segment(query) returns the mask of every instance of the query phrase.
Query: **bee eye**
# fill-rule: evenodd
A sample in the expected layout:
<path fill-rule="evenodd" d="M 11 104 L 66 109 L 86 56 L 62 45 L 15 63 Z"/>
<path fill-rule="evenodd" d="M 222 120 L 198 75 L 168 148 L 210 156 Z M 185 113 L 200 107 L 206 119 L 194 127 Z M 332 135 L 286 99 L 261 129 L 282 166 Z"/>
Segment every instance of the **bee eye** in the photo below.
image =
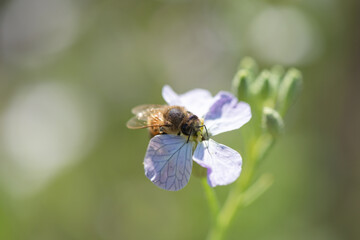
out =
<path fill-rule="evenodd" d="M 185 135 L 189 135 L 189 128 L 188 123 L 187 125 L 186 123 L 182 125 L 181 128 L 181 132 Z"/>

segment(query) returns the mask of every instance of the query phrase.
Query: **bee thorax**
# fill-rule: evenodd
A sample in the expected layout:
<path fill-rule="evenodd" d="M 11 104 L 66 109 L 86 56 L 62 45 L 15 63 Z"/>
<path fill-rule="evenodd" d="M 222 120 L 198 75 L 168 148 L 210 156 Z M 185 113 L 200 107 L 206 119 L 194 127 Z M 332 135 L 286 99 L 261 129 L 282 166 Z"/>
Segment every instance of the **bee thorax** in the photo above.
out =
<path fill-rule="evenodd" d="M 179 108 L 177 107 L 175 107 L 170 109 L 164 114 L 166 115 L 165 119 L 167 119 L 174 127 L 178 127 L 181 123 L 185 117 L 185 115 L 183 111 Z"/>

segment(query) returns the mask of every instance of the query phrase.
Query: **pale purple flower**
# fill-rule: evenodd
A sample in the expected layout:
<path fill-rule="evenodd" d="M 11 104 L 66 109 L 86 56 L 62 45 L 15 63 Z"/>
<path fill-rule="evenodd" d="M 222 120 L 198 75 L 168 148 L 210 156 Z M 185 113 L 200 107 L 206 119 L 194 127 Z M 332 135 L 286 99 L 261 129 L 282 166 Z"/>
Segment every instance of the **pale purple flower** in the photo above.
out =
<path fill-rule="evenodd" d="M 193 160 L 201 166 L 207 169 L 207 178 L 210 186 L 225 185 L 232 183 L 239 177 L 241 171 L 242 159 L 239 153 L 231 148 L 216 142 L 210 138 L 205 140 L 189 141 L 187 137 L 167 134 L 154 136 L 150 141 L 144 161 L 145 173 L 148 178 L 157 186 L 166 190 L 176 191 L 181 189 L 188 183 L 191 173 Z M 170 105 L 182 106 L 203 120 L 208 132 L 209 137 L 225 132 L 237 129 L 246 123 L 251 119 L 251 111 L 250 106 L 246 103 L 240 102 L 230 93 L 221 91 L 214 98 L 207 90 L 201 89 L 195 89 L 180 95 L 176 94 L 169 86 L 164 86 L 162 93 L 164 99 Z"/>

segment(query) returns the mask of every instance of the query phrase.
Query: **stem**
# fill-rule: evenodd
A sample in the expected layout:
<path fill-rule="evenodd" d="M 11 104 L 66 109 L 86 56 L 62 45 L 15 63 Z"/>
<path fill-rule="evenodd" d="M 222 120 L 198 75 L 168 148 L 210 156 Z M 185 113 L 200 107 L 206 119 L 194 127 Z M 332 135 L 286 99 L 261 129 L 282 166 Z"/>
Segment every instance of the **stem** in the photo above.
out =
<path fill-rule="evenodd" d="M 227 199 L 224 204 L 216 219 L 214 228 L 210 232 L 208 238 L 210 240 L 219 240 L 223 239 L 227 230 L 230 225 L 230 223 L 235 215 L 241 204 L 243 197 L 241 193 L 245 191 L 250 181 L 253 173 L 248 171 L 244 176 L 241 181 L 237 182 L 230 192 Z"/>
<path fill-rule="evenodd" d="M 215 190 L 208 185 L 206 177 L 201 179 L 205 193 L 212 216 L 213 221 L 215 221 L 218 215 L 219 211 L 219 205 Z"/>
<path fill-rule="evenodd" d="M 249 154 L 247 164 L 248 164 L 241 175 L 241 179 L 237 181 L 233 188 L 232 188 L 224 205 L 218 214 L 214 226 L 210 231 L 208 236 L 208 240 L 219 240 L 223 239 L 236 213 L 242 206 L 242 202 L 244 197 L 243 193 L 248 189 L 252 181 L 253 176 L 255 168 L 258 162 L 264 158 L 268 152 L 270 148 L 274 145 L 274 138 L 273 138 L 266 134 L 264 134 L 259 137 L 257 141 L 250 144 L 248 149 Z"/>

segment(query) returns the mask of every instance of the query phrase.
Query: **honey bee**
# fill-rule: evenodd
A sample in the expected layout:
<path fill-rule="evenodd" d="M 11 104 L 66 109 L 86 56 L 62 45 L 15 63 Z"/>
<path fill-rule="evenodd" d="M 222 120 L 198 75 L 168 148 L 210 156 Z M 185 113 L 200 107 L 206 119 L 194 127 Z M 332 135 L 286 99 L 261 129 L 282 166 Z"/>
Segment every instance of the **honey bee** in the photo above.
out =
<path fill-rule="evenodd" d="M 188 142 L 191 136 L 197 137 L 201 130 L 204 126 L 199 118 L 191 112 L 187 111 L 184 107 L 178 106 L 157 105 L 151 104 L 147 104 L 138 106 L 132 109 L 132 113 L 136 115 L 127 122 L 127 127 L 131 129 L 149 128 L 150 138 L 160 134 L 164 134 L 183 135 L 188 136 Z"/>

